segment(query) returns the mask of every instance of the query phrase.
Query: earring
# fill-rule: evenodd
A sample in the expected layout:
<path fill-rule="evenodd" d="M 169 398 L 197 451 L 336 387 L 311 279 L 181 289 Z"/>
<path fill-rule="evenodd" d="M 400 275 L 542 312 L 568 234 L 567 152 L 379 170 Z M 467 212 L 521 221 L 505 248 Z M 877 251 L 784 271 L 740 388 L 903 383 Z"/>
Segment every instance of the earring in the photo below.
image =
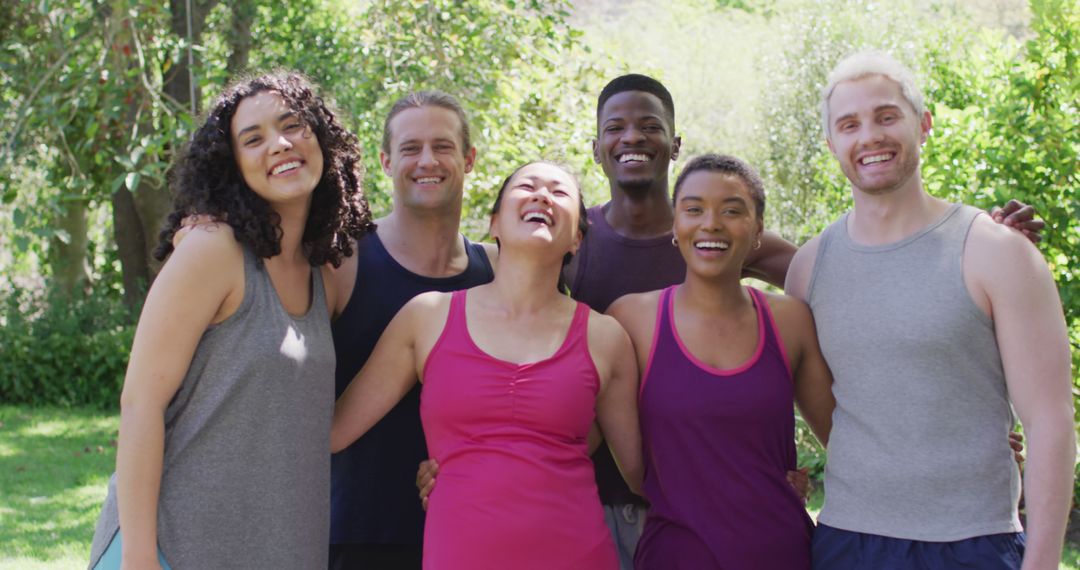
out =
<path fill-rule="evenodd" d="M 761 241 L 762 240 L 758 239 L 755 244 L 753 248 L 755 250 L 759 249 L 761 246 Z"/>
<path fill-rule="evenodd" d="M 677 239 L 674 235 L 671 240 L 671 242 L 673 246 L 678 247 L 678 244 Z"/>

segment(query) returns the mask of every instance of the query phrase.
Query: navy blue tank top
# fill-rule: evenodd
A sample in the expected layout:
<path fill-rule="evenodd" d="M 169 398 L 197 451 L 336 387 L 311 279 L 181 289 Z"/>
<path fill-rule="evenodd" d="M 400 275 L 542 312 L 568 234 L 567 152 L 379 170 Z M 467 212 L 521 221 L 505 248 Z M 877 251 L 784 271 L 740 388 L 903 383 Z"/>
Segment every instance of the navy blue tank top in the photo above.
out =
<path fill-rule="evenodd" d="M 424 516 L 414 483 L 417 465 L 428 456 L 419 414 L 419 383 L 375 426 L 346 450 L 331 457 L 331 544 L 383 544 L 422 545 Z M 463 236 L 469 261 L 466 269 L 458 275 L 442 278 L 425 277 L 408 271 L 390 255 L 377 234 L 371 233 L 359 241 L 356 284 L 345 309 L 331 327 L 336 354 L 335 389 L 338 398 L 367 360 L 383 331 L 401 307 L 415 296 L 428 291 L 450 291 L 477 286 L 492 281 L 494 274 L 483 245 L 471 243 Z"/>

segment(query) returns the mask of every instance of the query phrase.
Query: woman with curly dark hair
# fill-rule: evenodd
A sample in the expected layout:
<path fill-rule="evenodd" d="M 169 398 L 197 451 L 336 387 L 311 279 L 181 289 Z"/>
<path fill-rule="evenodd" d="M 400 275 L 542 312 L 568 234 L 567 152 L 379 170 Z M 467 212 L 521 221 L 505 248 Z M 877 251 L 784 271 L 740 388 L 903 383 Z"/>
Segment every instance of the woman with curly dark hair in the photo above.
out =
<path fill-rule="evenodd" d="M 326 451 L 334 400 L 334 356 L 329 324 L 334 290 L 324 286 L 330 268 L 352 253 L 353 242 L 374 227 L 360 188 L 362 175 L 356 136 L 349 134 L 304 77 L 291 72 L 275 72 L 239 82 L 224 91 L 173 166 L 170 182 L 177 198 L 155 255 L 171 256 L 149 291 L 135 337 L 122 395 L 117 466 L 94 538 L 90 567 L 315 568 L 327 566 L 329 506 L 329 457 Z M 174 248 L 170 242 L 184 216 L 197 212 L 212 215 L 225 223 L 200 226 Z"/>

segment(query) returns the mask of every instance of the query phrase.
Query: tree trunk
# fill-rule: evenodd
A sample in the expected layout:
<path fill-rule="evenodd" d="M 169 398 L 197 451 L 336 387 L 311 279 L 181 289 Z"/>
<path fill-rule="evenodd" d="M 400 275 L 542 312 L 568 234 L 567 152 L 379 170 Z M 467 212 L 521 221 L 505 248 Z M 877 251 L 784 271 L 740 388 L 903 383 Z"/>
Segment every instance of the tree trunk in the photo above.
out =
<path fill-rule="evenodd" d="M 146 239 L 132 193 L 126 187 L 122 187 L 111 196 L 113 216 L 114 235 L 121 263 L 125 305 L 134 310 L 140 303 L 150 280 L 150 276 L 147 251 L 145 247 Z"/>
<path fill-rule="evenodd" d="M 231 50 L 227 65 L 228 78 L 233 78 L 247 69 L 252 40 L 251 30 L 256 13 L 256 6 L 254 0 L 238 0 L 233 2 L 232 23 L 228 38 Z"/>
<path fill-rule="evenodd" d="M 50 241 L 49 251 L 52 274 L 52 285 L 68 297 L 89 281 L 87 265 L 87 248 L 88 244 L 87 227 L 87 206 L 84 200 L 69 200 L 62 203 L 64 211 L 56 221 L 58 228 L 66 234 L 63 238 L 54 236 Z"/>

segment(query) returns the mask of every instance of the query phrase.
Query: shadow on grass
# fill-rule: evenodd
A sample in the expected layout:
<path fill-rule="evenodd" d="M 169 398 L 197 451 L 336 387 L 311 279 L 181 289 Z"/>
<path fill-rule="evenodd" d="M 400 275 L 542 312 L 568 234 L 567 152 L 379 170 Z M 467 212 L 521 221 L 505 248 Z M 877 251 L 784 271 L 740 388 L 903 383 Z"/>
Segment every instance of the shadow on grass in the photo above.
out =
<path fill-rule="evenodd" d="M 115 413 L 81 410 L 42 409 L 0 406 L 0 561 L 18 558 L 46 561 L 72 557 L 85 559 L 101 504 L 105 496 L 108 479 L 115 467 L 115 441 L 118 421 Z"/>

